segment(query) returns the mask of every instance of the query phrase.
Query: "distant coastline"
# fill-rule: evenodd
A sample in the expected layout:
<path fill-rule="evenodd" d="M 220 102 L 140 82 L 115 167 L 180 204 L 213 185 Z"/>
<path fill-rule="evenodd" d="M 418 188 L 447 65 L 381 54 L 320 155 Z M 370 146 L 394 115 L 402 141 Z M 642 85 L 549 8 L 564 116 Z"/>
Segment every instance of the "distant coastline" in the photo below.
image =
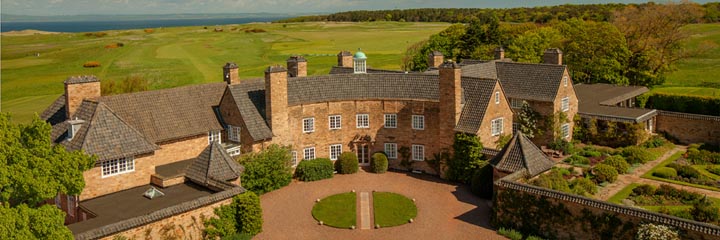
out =
<path fill-rule="evenodd" d="M 90 32 L 110 30 L 140 29 L 147 28 L 169 27 L 190 26 L 208 26 L 234 24 L 239 24 L 255 22 L 269 22 L 285 18 L 288 16 L 272 16 L 270 17 L 214 18 L 198 19 L 200 18 L 188 19 L 160 19 L 138 20 L 76 21 L 30 21 L 24 22 L 20 21 L 14 22 L 2 21 L 0 24 L 0 31 L 3 32 L 28 30 L 29 29 L 52 32 Z"/>

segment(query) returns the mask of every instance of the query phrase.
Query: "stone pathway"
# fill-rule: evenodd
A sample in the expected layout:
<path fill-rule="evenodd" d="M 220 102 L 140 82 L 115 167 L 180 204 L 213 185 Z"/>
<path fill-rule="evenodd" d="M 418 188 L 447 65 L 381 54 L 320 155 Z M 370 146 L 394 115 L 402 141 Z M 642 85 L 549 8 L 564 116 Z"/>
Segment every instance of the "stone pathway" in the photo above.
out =
<path fill-rule="evenodd" d="M 360 229 L 366 230 L 367 229 L 371 229 L 371 225 L 370 206 L 370 201 L 368 192 L 361 192 L 360 195 L 360 222 L 361 224 Z"/>

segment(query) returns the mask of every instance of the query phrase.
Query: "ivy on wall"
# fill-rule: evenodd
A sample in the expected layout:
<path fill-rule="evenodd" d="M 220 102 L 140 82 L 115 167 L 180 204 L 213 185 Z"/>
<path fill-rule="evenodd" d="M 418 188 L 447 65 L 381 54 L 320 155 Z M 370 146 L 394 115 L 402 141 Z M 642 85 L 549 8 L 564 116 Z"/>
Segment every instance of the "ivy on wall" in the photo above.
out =
<path fill-rule="evenodd" d="M 585 143 L 596 144 L 613 147 L 622 147 L 636 145 L 643 142 L 649 138 L 649 134 L 645 129 L 644 123 L 628 123 L 605 121 L 599 122 L 594 118 L 587 121 L 576 118 L 575 121 L 575 128 L 573 134 L 574 139 L 579 140 Z"/>

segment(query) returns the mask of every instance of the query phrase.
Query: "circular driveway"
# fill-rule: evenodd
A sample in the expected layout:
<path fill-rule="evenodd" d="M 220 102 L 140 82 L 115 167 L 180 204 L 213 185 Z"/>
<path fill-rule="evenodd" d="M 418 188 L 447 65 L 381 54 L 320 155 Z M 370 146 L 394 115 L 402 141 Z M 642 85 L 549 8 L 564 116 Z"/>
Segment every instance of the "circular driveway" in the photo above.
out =
<path fill-rule="evenodd" d="M 263 232 L 257 235 L 256 239 L 410 239 L 506 239 L 496 234 L 489 224 L 491 209 L 486 201 L 471 194 L 468 187 L 447 182 L 436 177 L 400 172 L 389 172 L 382 174 L 376 174 L 360 171 L 355 174 L 345 175 L 337 174 L 331 179 L 312 182 L 294 181 L 287 187 L 260 196 L 263 212 Z M 388 228 L 361 230 L 338 229 L 326 226 L 320 226 L 312 216 L 311 211 L 316 199 L 343 192 L 347 192 L 354 189 L 358 192 L 384 191 L 400 193 L 410 198 L 415 198 L 418 212 L 414 223 Z"/>

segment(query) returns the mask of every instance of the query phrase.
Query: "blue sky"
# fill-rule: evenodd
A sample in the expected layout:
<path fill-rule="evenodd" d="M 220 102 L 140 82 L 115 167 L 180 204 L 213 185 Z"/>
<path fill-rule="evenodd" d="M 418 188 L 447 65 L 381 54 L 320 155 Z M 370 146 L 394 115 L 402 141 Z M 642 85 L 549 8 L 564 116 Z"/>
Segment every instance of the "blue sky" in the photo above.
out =
<path fill-rule="evenodd" d="M 286 0 L 2 0 L 0 10 L 4 14 L 37 15 L 76 15 L 99 14 L 161 14 L 184 13 L 243 13 L 266 12 L 281 13 L 334 12 L 354 10 L 393 9 L 420 8 L 504 8 L 542 6 L 566 4 L 577 4 L 606 3 L 610 1 L 582 0 L 450 0 L 446 1 L 438 0 Z M 647 1 L 618 0 L 609 2 L 626 3 L 638 3 Z M 709 0 L 694 1 L 704 3 Z"/>

